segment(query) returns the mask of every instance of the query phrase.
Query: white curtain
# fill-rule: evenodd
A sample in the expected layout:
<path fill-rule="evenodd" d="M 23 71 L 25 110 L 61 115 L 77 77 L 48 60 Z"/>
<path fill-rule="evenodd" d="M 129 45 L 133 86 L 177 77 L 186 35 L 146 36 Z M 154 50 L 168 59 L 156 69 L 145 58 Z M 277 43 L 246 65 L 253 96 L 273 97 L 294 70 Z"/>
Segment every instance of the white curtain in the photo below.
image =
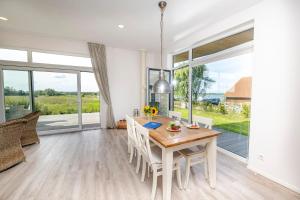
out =
<path fill-rule="evenodd" d="M 106 55 L 106 50 L 105 45 L 101 44 L 93 43 L 88 43 L 88 46 L 93 68 L 94 73 L 99 89 L 104 100 L 107 105 L 107 110 L 106 117 L 107 115 L 106 123 L 106 127 L 109 128 L 115 128 L 115 120 L 114 118 L 112 105 L 110 95 L 109 85 L 107 72 Z"/>

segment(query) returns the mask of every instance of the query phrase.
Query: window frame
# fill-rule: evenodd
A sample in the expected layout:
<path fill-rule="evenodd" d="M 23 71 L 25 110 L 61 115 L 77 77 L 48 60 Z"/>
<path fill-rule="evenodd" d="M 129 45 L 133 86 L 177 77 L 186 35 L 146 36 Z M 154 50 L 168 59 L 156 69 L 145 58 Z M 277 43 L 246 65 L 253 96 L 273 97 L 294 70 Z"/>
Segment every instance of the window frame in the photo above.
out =
<path fill-rule="evenodd" d="M 172 82 L 174 75 L 174 71 L 178 69 L 183 68 L 183 66 L 174 67 L 174 56 L 184 52 L 188 51 L 189 55 L 188 65 L 189 67 L 189 88 L 188 117 L 188 122 L 191 123 L 192 121 L 192 92 L 191 94 L 192 71 L 193 67 L 198 65 L 202 65 L 217 61 L 252 52 L 254 51 L 254 41 L 244 43 L 213 54 L 193 59 L 192 57 L 193 49 L 202 45 L 204 45 L 226 37 L 245 31 L 249 29 L 254 28 L 254 23 L 251 21 L 231 29 L 222 32 L 207 38 L 201 41 L 179 51 L 172 54 L 172 69 L 171 67 L 172 75 Z M 172 109 L 174 109 L 174 91 L 171 97 L 171 101 Z"/>

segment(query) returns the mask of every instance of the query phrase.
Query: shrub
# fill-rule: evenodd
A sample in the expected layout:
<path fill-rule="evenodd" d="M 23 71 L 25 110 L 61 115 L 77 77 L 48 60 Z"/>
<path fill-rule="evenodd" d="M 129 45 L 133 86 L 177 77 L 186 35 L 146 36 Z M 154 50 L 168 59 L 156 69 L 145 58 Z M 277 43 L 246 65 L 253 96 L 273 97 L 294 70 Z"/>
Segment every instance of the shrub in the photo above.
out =
<path fill-rule="evenodd" d="M 220 113 L 225 115 L 225 114 L 229 113 L 228 112 L 226 108 L 226 105 L 223 103 L 219 103 L 218 108 L 218 112 L 220 112 Z"/>
<path fill-rule="evenodd" d="M 250 104 L 243 104 L 242 107 L 242 111 L 241 112 L 245 118 L 249 118 L 250 116 Z"/>

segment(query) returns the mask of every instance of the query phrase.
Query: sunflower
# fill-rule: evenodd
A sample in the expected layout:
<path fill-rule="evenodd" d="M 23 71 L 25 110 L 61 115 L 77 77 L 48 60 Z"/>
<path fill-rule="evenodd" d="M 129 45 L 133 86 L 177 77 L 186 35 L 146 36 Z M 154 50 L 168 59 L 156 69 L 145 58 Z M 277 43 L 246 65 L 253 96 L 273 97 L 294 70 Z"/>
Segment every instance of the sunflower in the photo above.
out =
<path fill-rule="evenodd" d="M 155 107 L 151 107 L 151 114 L 152 116 L 156 116 L 158 113 L 158 109 Z"/>
<path fill-rule="evenodd" d="M 144 106 L 144 109 L 143 110 L 145 114 L 150 114 L 151 113 L 151 109 L 150 106 Z"/>

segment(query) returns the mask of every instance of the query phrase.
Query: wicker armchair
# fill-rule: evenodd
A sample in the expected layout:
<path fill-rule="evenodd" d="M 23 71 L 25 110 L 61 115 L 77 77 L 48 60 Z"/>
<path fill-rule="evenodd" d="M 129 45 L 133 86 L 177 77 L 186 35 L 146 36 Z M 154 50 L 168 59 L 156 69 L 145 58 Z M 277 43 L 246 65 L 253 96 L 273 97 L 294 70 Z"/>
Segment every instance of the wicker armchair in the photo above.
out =
<path fill-rule="evenodd" d="M 22 146 L 25 146 L 30 144 L 39 143 L 40 141 L 37 134 L 36 127 L 37 123 L 40 113 L 41 112 L 33 112 L 21 118 L 26 120 L 26 123 L 25 128 L 21 137 L 21 142 Z"/>
<path fill-rule="evenodd" d="M 21 136 L 25 127 L 26 120 L 18 119 L 20 120 L 12 120 L 8 122 L 0 124 L 0 172 L 13 166 L 23 161 L 25 161 L 25 157 L 20 141 Z"/>

